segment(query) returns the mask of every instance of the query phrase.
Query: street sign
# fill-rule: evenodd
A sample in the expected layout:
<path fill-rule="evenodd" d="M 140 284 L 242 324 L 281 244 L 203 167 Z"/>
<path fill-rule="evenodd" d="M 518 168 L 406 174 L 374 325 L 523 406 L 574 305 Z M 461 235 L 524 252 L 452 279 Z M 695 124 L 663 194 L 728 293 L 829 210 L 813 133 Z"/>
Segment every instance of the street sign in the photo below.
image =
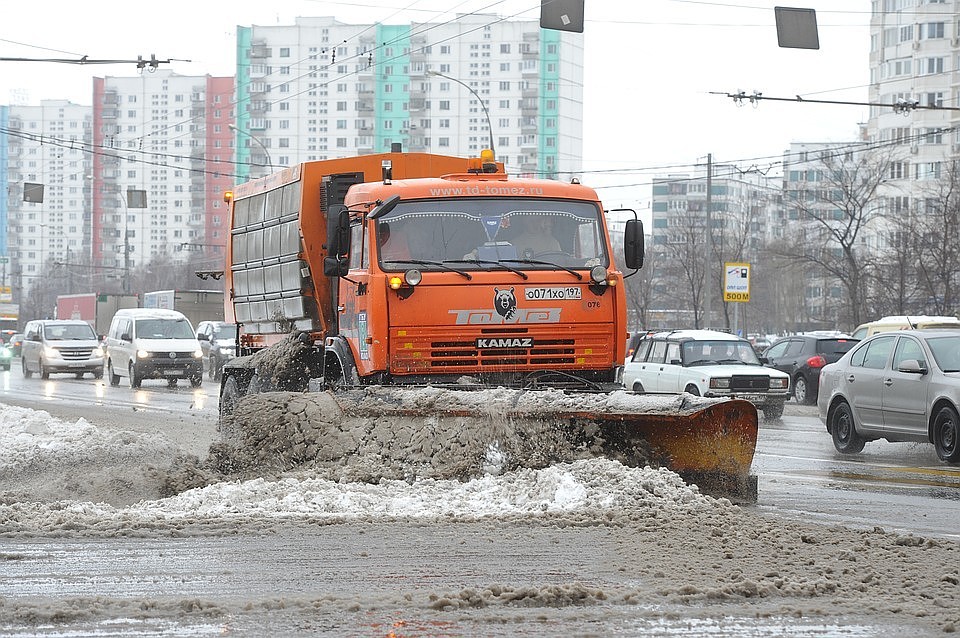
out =
<path fill-rule="evenodd" d="M 750 263 L 726 262 L 724 268 L 724 302 L 750 302 Z"/>

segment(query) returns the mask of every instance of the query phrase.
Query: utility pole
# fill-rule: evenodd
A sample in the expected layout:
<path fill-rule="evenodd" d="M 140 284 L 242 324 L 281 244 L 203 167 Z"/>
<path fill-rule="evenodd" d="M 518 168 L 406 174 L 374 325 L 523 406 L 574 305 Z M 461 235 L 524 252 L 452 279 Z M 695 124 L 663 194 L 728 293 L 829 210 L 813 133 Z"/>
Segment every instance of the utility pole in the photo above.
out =
<path fill-rule="evenodd" d="M 710 329 L 711 290 L 712 286 L 710 271 L 711 273 L 712 231 L 711 208 L 712 199 L 711 195 L 712 187 L 712 154 L 708 152 L 707 159 L 706 191 L 705 212 L 705 235 L 703 295 L 704 305 L 704 329 Z"/>

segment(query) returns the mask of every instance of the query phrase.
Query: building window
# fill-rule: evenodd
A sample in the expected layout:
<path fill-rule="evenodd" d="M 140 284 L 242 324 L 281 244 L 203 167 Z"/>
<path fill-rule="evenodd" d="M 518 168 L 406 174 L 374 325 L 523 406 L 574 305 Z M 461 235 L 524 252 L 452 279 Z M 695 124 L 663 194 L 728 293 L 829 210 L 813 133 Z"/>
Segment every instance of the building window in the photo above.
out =
<path fill-rule="evenodd" d="M 290 57 L 290 48 L 288 47 L 281 47 L 279 50 L 279 57 Z"/>
<path fill-rule="evenodd" d="M 439 109 L 441 110 L 445 110 L 449 111 L 450 109 L 450 101 L 448 100 L 440 100 L 439 105 Z"/>

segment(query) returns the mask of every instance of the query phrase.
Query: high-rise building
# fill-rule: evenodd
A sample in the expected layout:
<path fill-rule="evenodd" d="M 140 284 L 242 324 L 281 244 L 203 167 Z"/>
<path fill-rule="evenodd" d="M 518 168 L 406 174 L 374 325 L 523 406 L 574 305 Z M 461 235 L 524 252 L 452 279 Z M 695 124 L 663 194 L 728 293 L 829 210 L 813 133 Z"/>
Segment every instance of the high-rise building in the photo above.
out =
<path fill-rule="evenodd" d="M 295 25 L 238 27 L 237 66 L 237 173 L 256 177 L 276 168 L 307 161 L 389 151 L 396 142 L 406 151 L 470 156 L 491 145 L 510 172 L 549 177 L 581 170 L 583 102 L 583 34 L 544 30 L 535 21 L 511 21 L 490 15 L 463 15 L 444 23 L 379 24 L 347 25 L 331 17 L 297 18 Z"/>
<path fill-rule="evenodd" d="M 92 128 L 92 198 L 91 251 L 93 264 L 127 270 L 144 265 L 157 255 L 168 255 L 176 259 L 197 250 L 211 256 L 223 255 L 228 233 L 227 209 L 222 196 L 237 180 L 233 162 L 233 77 L 183 76 L 163 70 L 131 77 L 94 78 Z"/>
<path fill-rule="evenodd" d="M 874 142 L 888 142 L 897 147 L 890 169 L 890 182 L 885 189 L 888 196 L 897 198 L 897 205 L 901 207 L 906 196 L 911 210 L 920 211 L 926 185 L 944 176 L 944 163 L 960 154 L 960 110 L 917 108 L 918 107 L 960 107 L 960 90 L 957 85 L 957 73 L 960 68 L 960 34 L 957 18 L 960 13 L 960 0 L 872 0 L 870 52 L 870 79 L 869 100 L 872 104 L 867 128 L 869 139 Z M 897 109 L 878 104 L 901 104 Z"/>
<path fill-rule="evenodd" d="M 4 281 L 3 286 L 21 290 L 29 289 L 39 278 L 52 276 L 51 266 L 58 263 L 82 262 L 89 259 L 89 188 L 91 129 L 90 107 L 63 100 L 44 100 L 37 106 L 5 106 L 5 121 L 1 121 L 6 155 L 5 177 L 9 195 L 4 202 L 6 217 L 3 229 L 6 260 L 0 267 Z"/>

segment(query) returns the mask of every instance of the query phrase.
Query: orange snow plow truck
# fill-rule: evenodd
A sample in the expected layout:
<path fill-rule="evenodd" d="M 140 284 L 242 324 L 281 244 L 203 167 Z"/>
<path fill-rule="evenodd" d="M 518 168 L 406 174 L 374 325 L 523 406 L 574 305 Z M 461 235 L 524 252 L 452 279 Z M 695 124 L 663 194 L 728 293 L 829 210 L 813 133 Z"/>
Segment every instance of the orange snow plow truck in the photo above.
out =
<path fill-rule="evenodd" d="M 220 395 L 221 426 L 254 417 L 243 401 L 257 393 L 280 392 L 323 395 L 323 420 L 376 419 L 380 427 L 394 419 L 449 420 L 461 429 L 486 421 L 567 431 L 580 448 L 624 462 L 670 468 L 705 492 L 755 500 L 756 482 L 750 471 L 757 438 L 757 411 L 749 402 L 695 397 L 639 395 L 623 390 L 621 380 L 627 335 L 624 275 L 617 267 L 604 208 L 595 191 L 579 183 L 509 177 L 488 150 L 477 159 L 395 151 L 388 153 L 303 163 L 239 185 L 225 195 L 231 217 L 225 276 L 226 320 L 238 324 L 237 356 L 224 366 Z M 623 266 L 633 274 L 643 265 L 643 225 L 634 215 L 623 225 Z"/>

